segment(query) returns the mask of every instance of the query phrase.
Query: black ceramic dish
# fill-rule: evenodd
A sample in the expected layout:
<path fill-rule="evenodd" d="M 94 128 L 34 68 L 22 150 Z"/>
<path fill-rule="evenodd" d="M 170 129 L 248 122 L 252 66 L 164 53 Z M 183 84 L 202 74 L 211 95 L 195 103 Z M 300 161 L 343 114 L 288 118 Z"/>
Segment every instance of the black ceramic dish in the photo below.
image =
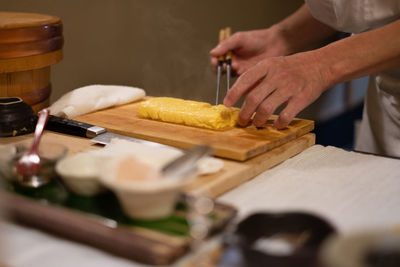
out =
<path fill-rule="evenodd" d="M 320 247 L 325 240 L 331 235 L 336 233 L 335 228 L 327 221 L 321 217 L 312 214 L 300 212 L 286 212 L 282 213 L 256 213 L 246 218 L 239 223 L 235 232 L 227 232 L 224 237 L 225 251 L 218 266 L 225 267 L 262 267 L 266 266 L 271 267 L 314 267 L 318 266 L 317 259 Z M 290 253 L 277 254 L 261 250 L 257 247 L 257 242 L 273 237 L 288 241 L 284 243 L 293 245 Z"/>
<path fill-rule="evenodd" d="M 36 124 L 37 117 L 32 109 L 29 105 L 22 101 L 22 99 L 17 97 L 0 97 L 0 137 L 7 137 L 21 135 L 33 132 Z"/>

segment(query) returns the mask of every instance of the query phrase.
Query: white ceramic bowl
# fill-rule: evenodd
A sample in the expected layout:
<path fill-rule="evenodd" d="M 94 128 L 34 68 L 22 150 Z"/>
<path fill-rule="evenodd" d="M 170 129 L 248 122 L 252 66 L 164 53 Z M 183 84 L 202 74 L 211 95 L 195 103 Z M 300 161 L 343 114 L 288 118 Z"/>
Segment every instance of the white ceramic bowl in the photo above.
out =
<path fill-rule="evenodd" d="M 100 175 L 100 179 L 103 184 L 115 193 L 126 215 L 134 219 L 140 219 L 151 220 L 164 218 L 168 216 L 173 212 L 184 182 L 177 179 L 160 177 L 158 170 L 151 166 L 131 156 L 127 156 L 111 160 L 105 167 Z"/>
<path fill-rule="evenodd" d="M 99 156 L 88 153 L 81 153 L 75 155 L 69 156 L 59 161 L 56 166 L 56 171 L 61 177 L 66 186 L 73 192 L 79 195 L 88 196 L 93 196 L 100 193 L 104 191 L 105 189 L 99 181 L 100 170 L 102 165 L 108 160 L 104 157 Z"/>

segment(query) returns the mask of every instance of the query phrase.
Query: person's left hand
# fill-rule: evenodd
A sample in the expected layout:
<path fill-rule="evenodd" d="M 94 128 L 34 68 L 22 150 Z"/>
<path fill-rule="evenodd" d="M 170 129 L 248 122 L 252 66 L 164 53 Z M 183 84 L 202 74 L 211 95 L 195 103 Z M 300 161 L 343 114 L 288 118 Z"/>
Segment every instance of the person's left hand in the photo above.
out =
<path fill-rule="evenodd" d="M 281 129 L 286 127 L 300 111 L 317 99 L 321 93 L 332 85 L 329 79 L 329 73 L 321 62 L 318 52 L 312 51 L 310 52 L 299 53 L 290 56 L 269 58 L 261 61 L 239 77 L 236 82 L 228 92 L 224 100 L 225 106 L 231 106 L 238 101 L 240 97 L 246 95 L 245 99 L 239 114 L 238 123 L 242 126 L 246 126 L 255 112 L 255 116 L 253 120 L 253 124 L 258 127 L 262 127 L 277 108 L 283 104 L 286 105 L 277 118 L 274 123 L 274 127 Z"/>

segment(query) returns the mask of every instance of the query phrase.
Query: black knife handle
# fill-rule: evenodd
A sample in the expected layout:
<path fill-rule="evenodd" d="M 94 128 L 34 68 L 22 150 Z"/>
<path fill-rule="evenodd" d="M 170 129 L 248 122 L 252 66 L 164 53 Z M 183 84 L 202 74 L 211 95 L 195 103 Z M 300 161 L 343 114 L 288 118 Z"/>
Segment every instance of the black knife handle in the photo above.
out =
<path fill-rule="evenodd" d="M 86 123 L 73 120 L 50 115 L 47 124 L 45 128 L 47 130 L 53 131 L 66 134 L 77 136 L 92 138 L 107 131 L 104 128 Z"/>

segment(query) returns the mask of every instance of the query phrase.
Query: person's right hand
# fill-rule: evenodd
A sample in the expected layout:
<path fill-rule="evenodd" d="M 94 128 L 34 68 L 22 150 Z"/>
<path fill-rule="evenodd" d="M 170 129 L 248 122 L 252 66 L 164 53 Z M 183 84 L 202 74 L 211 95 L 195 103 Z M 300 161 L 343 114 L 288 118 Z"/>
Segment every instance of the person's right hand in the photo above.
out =
<path fill-rule="evenodd" d="M 232 51 L 232 67 L 235 72 L 240 75 L 262 60 L 269 57 L 284 56 L 289 53 L 289 46 L 279 32 L 278 27 L 272 26 L 271 28 L 260 30 L 242 32 L 238 32 L 234 34 L 229 38 L 223 41 L 210 51 L 211 59 L 211 63 L 215 66 L 217 66 L 218 56 L 223 55 L 228 51 Z"/>
<path fill-rule="evenodd" d="M 224 98 L 224 105 L 229 107 L 234 105 L 241 97 L 245 96 L 243 104 L 239 113 L 238 124 L 244 127 L 251 121 L 257 127 L 263 127 L 272 114 L 281 106 L 285 106 L 284 107 L 274 122 L 274 127 L 278 129 L 284 129 L 300 111 L 317 99 L 325 90 L 337 83 L 337 76 L 331 71 L 330 66 L 327 62 L 335 62 L 343 59 L 337 59 L 336 54 L 328 54 L 319 50 L 299 53 L 284 57 L 280 57 L 268 58 L 261 61 L 240 76 Z"/>

